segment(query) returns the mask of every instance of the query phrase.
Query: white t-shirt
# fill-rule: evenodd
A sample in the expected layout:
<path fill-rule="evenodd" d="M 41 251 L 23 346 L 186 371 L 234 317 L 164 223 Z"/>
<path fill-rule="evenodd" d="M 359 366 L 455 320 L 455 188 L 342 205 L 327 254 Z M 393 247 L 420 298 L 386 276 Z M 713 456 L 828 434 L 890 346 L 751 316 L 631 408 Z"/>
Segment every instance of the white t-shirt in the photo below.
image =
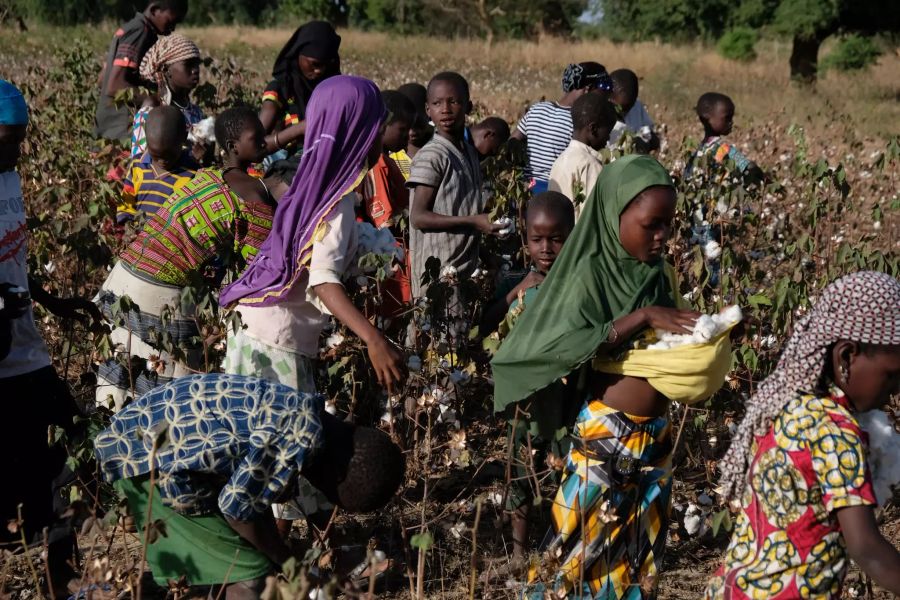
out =
<path fill-rule="evenodd" d="M 26 257 L 27 251 L 27 230 L 24 203 L 19 175 L 14 171 L 0 172 L 0 283 L 9 283 L 25 289 L 29 288 Z M 51 364 L 47 347 L 34 322 L 32 309 L 30 306 L 25 314 L 11 322 L 12 345 L 8 356 L 0 361 L 0 378 L 12 377 L 32 372 Z"/>
<path fill-rule="evenodd" d="M 582 142 L 573 139 L 567 148 L 556 160 L 550 173 L 548 189 L 552 191 L 560 192 L 575 203 L 576 199 L 576 186 L 580 191 L 582 197 L 575 207 L 575 213 L 576 221 L 579 217 L 583 202 L 591 193 L 603 166 L 597 152 Z"/>
<path fill-rule="evenodd" d="M 358 241 L 355 214 L 356 193 L 350 193 L 340 200 L 334 210 L 335 214 L 324 225 L 324 229 L 314 241 L 309 270 L 303 273 L 282 301 L 272 306 L 260 307 L 240 304 L 235 308 L 241 315 L 245 334 L 275 348 L 310 357 L 318 356 L 319 337 L 328 320 L 328 311 L 309 290 L 313 287 L 325 283 L 342 283 L 342 277 L 355 257 Z"/>
<path fill-rule="evenodd" d="M 640 135 L 642 128 L 647 127 L 650 131 L 654 131 L 654 123 L 642 102 L 638 99 L 629 111 L 624 117 L 624 121 L 617 121 L 610 135 L 607 146 L 608 148 L 614 149 L 622 135 L 626 130 L 638 135 Z"/>

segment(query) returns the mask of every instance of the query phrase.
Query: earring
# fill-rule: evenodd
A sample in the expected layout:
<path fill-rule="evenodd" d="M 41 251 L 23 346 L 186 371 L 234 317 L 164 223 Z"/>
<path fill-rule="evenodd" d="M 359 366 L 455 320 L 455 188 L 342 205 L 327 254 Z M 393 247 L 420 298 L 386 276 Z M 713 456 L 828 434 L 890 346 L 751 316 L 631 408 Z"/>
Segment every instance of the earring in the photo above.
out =
<path fill-rule="evenodd" d="M 843 382 L 846 383 L 849 381 L 849 370 L 846 364 L 842 363 L 839 366 L 839 370 L 840 376 Z"/>

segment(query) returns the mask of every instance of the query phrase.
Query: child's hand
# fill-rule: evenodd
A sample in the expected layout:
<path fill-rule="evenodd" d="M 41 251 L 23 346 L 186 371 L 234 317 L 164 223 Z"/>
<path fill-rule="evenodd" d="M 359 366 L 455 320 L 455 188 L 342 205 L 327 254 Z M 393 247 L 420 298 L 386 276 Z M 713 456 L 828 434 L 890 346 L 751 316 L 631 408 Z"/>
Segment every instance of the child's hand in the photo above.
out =
<path fill-rule="evenodd" d="M 676 333 L 690 334 L 693 330 L 694 325 L 702 313 L 691 310 L 670 308 L 655 306 L 649 306 L 641 309 L 645 325 L 654 328 Z"/>
<path fill-rule="evenodd" d="M 367 346 L 369 357 L 376 374 L 379 384 L 386 388 L 389 394 L 394 394 L 395 385 L 400 383 L 403 379 L 403 358 L 399 351 L 392 347 L 383 336 L 379 336 Z"/>
<path fill-rule="evenodd" d="M 473 227 L 483 234 L 490 235 L 496 235 L 507 226 L 503 224 L 496 224 L 492 222 L 489 215 L 485 213 L 477 215 L 473 218 Z"/>

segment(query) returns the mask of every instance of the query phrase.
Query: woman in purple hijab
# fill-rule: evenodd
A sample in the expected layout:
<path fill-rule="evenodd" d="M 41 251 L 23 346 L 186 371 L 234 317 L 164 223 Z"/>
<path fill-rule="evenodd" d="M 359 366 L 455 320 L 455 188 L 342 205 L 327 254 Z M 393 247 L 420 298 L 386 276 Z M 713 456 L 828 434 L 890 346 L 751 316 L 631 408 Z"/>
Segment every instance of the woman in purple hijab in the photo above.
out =
<path fill-rule="evenodd" d="M 339 75 L 318 84 L 307 107 L 307 124 L 304 152 L 290 188 L 278 204 L 271 231 L 257 256 L 240 278 L 221 292 L 220 302 L 223 306 L 236 304 L 245 328 L 228 338 L 225 372 L 263 377 L 312 394 L 315 390 L 311 360 L 318 352 L 318 339 L 331 313 L 364 341 L 379 382 L 391 392 L 402 377 L 402 357 L 352 303 L 340 281 L 354 259 L 357 244 L 355 188 L 380 155 L 385 111 L 378 87 L 368 79 Z M 301 480 L 300 496 L 292 502 L 274 507 L 280 528 L 291 527 L 289 521 L 329 509 L 325 500 Z"/>

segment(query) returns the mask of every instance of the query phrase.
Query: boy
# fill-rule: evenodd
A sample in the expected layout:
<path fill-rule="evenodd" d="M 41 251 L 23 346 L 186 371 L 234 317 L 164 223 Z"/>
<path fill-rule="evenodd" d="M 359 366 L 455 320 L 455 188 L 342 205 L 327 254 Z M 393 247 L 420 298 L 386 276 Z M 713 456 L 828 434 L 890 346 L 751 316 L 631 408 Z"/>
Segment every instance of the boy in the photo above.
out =
<path fill-rule="evenodd" d="M 74 418 L 79 411 L 66 385 L 56 374 L 47 348 L 35 323 L 32 308 L 33 299 L 57 316 L 85 321 L 88 314 L 98 321 L 102 318 L 91 302 L 81 299 L 60 299 L 49 293 L 27 273 L 27 225 L 20 178 L 16 171 L 26 133 L 28 114 L 26 102 L 17 87 L 0 79 L 0 297 L 3 301 L 0 317 L 6 353 L 0 360 L 0 388 L 7 401 L 0 431 L 0 451 L 5 458 L 0 464 L 0 481 L 4 481 L 4 491 L 0 495 L 0 522 L 5 523 L 18 518 L 18 508 L 21 503 L 26 540 L 30 543 L 40 541 L 43 528 L 49 526 L 49 544 L 47 557 L 48 587 L 58 597 L 67 597 L 66 585 L 73 573 L 67 562 L 73 559 L 75 539 L 68 524 L 60 528 L 54 508 L 54 497 L 59 491 L 54 482 L 64 469 L 66 453 L 59 445 L 47 445 L 48 426 L 53 425 L 71 431 Z M 0 544 L 21 544 L 21 534 L 5 527 L 0 530 Z"/>
<path fill-rule="evenodd" d="M 513 541 L 513 568 L 524 559 L 527 549 L 528 519 L 535 491 L 533 487 L 534 475 L 543 471 L 549 453 L 557 457 L 564 457 L 568 451 L 567 426 L 573 418 L 571 408 L 559 400 L 565 397 L 556 386 L 552 386 L 521 403 L 507 406 L 495 406 L 495 411 L 504 413 L 509 422 L 512 471 L 506 509 L 512 513 Z M 534 196 L 527 206 L 525 216 L 527 248 L 532 264 L 530 271 L 516 283 L 512 281 L 502 282 L 498 287 L 498 299 L 486 310 L 482 325 L 485 331 L 493 331 L 506 313 L 517 309 L 521 292 L 524 302 L 524 311 L 535 300 L 539 287 L 552 267 L 575 224 L 575 214 L 571 201 L 560 193 L 549 191 Z M 527 458 L 529 445 L 534 454 Z"/>
<path fill-rule="evenodd" d="M 605 99 L 612 90 L 612 82 L 604 66 L 595 62 L 571 64 L 565 69 L 562 79 L 563 94 L 557 102 L 541 101 L 531 106 L 519 122 L 511 137 L 524 143 L 527 160 L 525 175 L 529 180 L 534 194 L 547 190 L 550 171 L 555 160 L 565 149 L 571 140 L 573 128 L 571 113 L 571 107 L 578 98 L 589 93 L 600 93 Z"/>
<path fill-rule="evenodd" d="M 111 140 L 128 140 L 131 134 L 133 115 L 129 107 L 122 105 L 117 106 L 114 100 L 118 92 L 143 85 L 155 90 L 155 83 L 143 80 L 139 74 L 139 67 L 144 56 L 156 41 L 159 35 L 167 35 L 173 32 L 178 24 L 185 18 L 188 8 L 187 0 L 150 0 L 142 13 L 136 13 L 135 17 L 117 30 L 109 47 L 104 65 L 99 76 L 100 95 L 95 120 L 95 135 L 99 138 Z M 133 98 L 132 105 L 139 107 L 145 99 L 141 96 Z"/>
<path fill-rule="evenodd" d="M 621 109 L 624 128 L 637 136 L 636 143 L 641 152 L 648 153 L 659 148 L 659 138 L 654 130 L 654 123 L 642 102 L 638 99 L 639 87 L 638 77 L 634 72 L 628 69 L 618 69 L 610 74 L 613 84 L 613 90 L 610 100 Z M 621 130 L 618 135 L 611 136 L 610 143 L 615 144 L 621 134 Z"/>
<path fill-rule="evenodd" d="M 442 72 L 432 78 L 427 89 L 427 114 L 435 124 L 435 136 L 415 155 L 407 185 L 411 192 L 410 217 L 410 245 L 412 294 L 414 298 L 423 297 L 425 290 L 421 282 L 426 262 L 431 256 L 439 259 L 442 267 L 454 267 L 460 279 L 468 278 L 477 266 L 481 234 L 494 234 L 502 229 L 503 225 L 492 223 L 487 213 L 483 213 L 482 180 L 477 150 L 464 140 L 465 120 L 471 109 L 468 84 L 462 76 L 453 72 Z"/>
<path fill-rule="evenodd" d="M 409 140 L 406 148 L 391 153 L 390 157 L 397 163 L 405 179 L 409 179 L 412 160 L 418 152 L 433 136 L 434 128 L 426 112 L 426 88 L 419 83 L 408 83 L 399 87 L 397 91 L 407 97 L 412 103 L 415 109 L 415 119 L 409 131 Z"/>
<path fill-rule="evenodd" d="M 510 136 L 510 129 L 508 123 L 500 117 L 492 116 L 484 119 L 479 123 L 471 127 L 466 129 L 466 141 L 473 145 L 478 153 L 480 161 L 484 161 L 486 158 L 496 156 L 499 152 L 501 148 L 508 140 Z"/>
<path fill-rule="evenodd" d="M 592 190 L 603 165 L 597 153 L 606 146 L 617 119 L 616 113 L 612 104 L 600 95 L 589 94 L 577 99 L 572 108 L 573 136 L 567 148 L 555 161 L 550 172 L 549 189 L 563 194 L 574 204 L 576 221 L 580 213 L 581 205 Z"/>
<path fill-rule="evenodd" d="M 187 139 L 185 120 L 181 110 L 173 106 L 160 106 L 153 109 L 146 118 L 145 129 L 147 152 L 133 163 L 129 173 L 123 182 L 123 192 L 122 201 L 117 208 L 117 224 L 134 219 L 138 212 L 155 213 L 172 193 L 194 177 L 197 166 L 184 150 Z"/>
<path fill-rule="evenodd" d="M 409 143 L 409 132 L 416 117 L 414 105 L 408 98 L 397 91 L 389 90 L 381 94 L 389 116 L 382 137 L 383 151 L 374 167 L 369 171 L 360 187 L 365 220 L 371 223 L 377 228 L 392 225 L 392 218 L 401 215 L 408 205 L 409 197 L 405 187 L 405 178 L 390 154 L 404 150 Z"/>
<path fill-rule="evenodd" d="M 762 172 L 757 165 L 743 154 L 733 145 L 722 139 L 732 132 L 735 106 L 732 100 L 726 95 L 715 92 L 706 92 L 698 99 L 696 110 L 698 116 L 704 128 L 704 138 L 699 148 L 692 156 L 685 170 L 685 176 L 689 175 L 696 163 L 701 157 L 710 156 L 714 163 L 725 166 L 727 161 L 731 161 L 737 174 L 741 175 L 745 180 L 761 180 L 763 176 Z"/>
<path fill-rule="evenodd" d="M 164 520 L 167 532 L 146 546 L 146 557 L 157 584 L 184 577 L 189 585 L 226 586 L 224 597 L 256 598 L 263 589 L 266 575 L 292 556 L 277 531 L 270 511 L 271 503 L 292 496 L 300 473 L 333 502 L 349 512 L 370 512 L 385 506 L 403 482 L 406 468 L 403 454 L 386 434 L 374 429 L 351 425 L 326 413 L 322 397 L 298 391 L 286 385 L 247 376 L 210 373 L 179 378 L 149 392 L 113 417 L 110 427 L 98 434 L 94 448 L 105 479 L 117 487 L 142 534 Z M 150 485 L 155 474 L 156 488 Z"/>

